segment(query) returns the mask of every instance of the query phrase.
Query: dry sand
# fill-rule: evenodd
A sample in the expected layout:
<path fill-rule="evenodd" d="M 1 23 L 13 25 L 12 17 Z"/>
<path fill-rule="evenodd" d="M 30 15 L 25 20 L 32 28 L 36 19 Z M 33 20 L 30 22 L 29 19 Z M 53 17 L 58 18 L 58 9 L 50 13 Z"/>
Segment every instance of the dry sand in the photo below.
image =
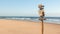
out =
<path fill-rule="evenodd" d="M 15 20 L 6 20 L 2 19 L 1 21 L 0 19 L 0 34 L 41 34 L 41 23 L 37 22 L 27 21 L 23 21 L 19 20 L 21 21 Z M 60 25 L 56 24 L 52 24 L 44 23 L 44 34 L 60 34 Z"/>

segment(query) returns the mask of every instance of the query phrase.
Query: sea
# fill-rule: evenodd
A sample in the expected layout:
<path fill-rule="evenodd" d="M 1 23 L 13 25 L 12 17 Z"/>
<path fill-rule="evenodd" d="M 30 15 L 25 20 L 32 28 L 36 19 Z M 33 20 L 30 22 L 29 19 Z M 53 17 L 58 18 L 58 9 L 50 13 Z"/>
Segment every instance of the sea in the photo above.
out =
<path fill-rule="evenodd" d="M 35 17 L 27 16 L 0 16 L 0 19 L 6 19 L 17 20 L 27 20 L 31 21 L 40 22 L 39 17 Z M 51 23 L 60 24 L 60 17 L 46 17 L 45 16 L 46 20 L 44 20 L 44 22 Z"/>

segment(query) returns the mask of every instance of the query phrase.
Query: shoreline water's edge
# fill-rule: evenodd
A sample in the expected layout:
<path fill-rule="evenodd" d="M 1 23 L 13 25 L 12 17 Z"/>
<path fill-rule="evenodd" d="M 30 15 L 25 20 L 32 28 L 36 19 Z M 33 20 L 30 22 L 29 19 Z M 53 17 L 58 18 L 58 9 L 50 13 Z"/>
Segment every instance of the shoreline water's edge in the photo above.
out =
<path fill-rule="evenodd" d="M 21 20 L 17 19 L 0 19 L 1 20 L 8 20 L 19 21 L 26 21 L 31 22 L 40 23 L 42 21 L 38 21 L 30 20 L 23 20 L 19 19 Z M 44 23 L 53 24 L 55 24 L 60 25 L 60 23 L 56 22 L 57 23 L 53 22 L 48 22 L 44 21 Z"/>

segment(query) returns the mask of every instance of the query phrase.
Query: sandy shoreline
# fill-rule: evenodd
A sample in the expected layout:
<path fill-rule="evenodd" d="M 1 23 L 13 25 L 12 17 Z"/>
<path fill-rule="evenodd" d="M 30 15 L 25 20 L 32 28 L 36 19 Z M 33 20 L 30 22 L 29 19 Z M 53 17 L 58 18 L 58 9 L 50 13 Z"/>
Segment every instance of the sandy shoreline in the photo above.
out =
<path fill-rule="evenodd" d="M 1 21 L 0 19 L 0 34 L 41 34 L 41 23 L 37 22 L 39 23 L 30 21 L 25 21 L 19 20 L 21 21 L 15 20 L 6 20 L 2 19 Z M 54 24 L 44 23 L 44 34 L 60 34 L 60 25 L 56 24 Z"/>

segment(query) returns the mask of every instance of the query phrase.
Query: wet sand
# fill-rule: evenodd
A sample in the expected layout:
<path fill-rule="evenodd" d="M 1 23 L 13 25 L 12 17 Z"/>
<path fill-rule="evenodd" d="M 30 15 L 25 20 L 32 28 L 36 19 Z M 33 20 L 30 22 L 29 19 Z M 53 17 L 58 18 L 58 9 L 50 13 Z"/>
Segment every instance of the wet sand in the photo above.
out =
<path fill-rule="evenodd" d="M 41 22 L 34 22 L 30 21 L 18 20 L 7 20 L 1 19 L 0 22 L 0 34 L 41 34 Z M 54 24 L 44 23 L 44 34 L 60 34 L 60 25 L 58 24 Z"/>

